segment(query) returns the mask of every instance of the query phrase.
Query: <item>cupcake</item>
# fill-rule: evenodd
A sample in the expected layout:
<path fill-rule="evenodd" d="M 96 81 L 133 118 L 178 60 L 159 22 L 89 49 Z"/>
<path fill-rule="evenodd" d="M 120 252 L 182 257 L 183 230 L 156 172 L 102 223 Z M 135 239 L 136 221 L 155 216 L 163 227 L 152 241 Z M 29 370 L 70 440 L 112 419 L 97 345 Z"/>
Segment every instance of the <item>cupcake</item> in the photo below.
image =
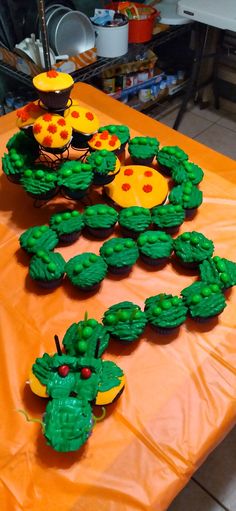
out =
<path fill-rule="evenodd" d="M 161 293 L 155 296 L 150 297 L 145 300 L 145 312 L 148 324 L 154 328 L 159 333 L 164 334 L 173 333 L 186 320 L 187 314 L 187 308 L 181 298 L 170 294 Z"/>
<path fill-rule="evenodd" d="M 93 134 L 97 132 L 100 123 L 96 115 L 92 112 L 86 108 L 81 107 L 73 105 L 65 111 L 64 115 L 66 120 L 71 126 L 73 130 L 72 135 L 71 147 L 76 148 L 84 148 L 88 147 L 88 141 L 92 138 Z"/>
<path fill-rule="evenodd" d="M 147 264 L 152 266 L 161 265 L 168 262 L 173 250 L 173 241 L 172 237 L 168 234 L 164 232 L 160 231 L 151 231 L 151 230 L 141 234 L 138 238 L 137 241 L 138 248 L 141 259 Z"/>
<path fill-rule="evenodd" d="M 203 196 L 202 192 L 194 185 L 189 181 L 185 183 L 177 186 L 172 189 L 169 195 L 169 200 L 171 204 L 177 205 L 181 205 L 185 211 L 186 218 L 191 217 L 196 213 L 198 207 L 202 204 Z"/>
<path fill-rule="evenodd" d="M 72 134 L 72 128 L 68 122 L 61 116 L 57 114 L 53 114 L 48 112 L 38 118 L 35 122 L 33 126 L 33 134 L 36 140 L 41 147 L 46 151 L 53 154 L 60 154 L 64 152 L 69 146 L 71 140 Z"/>
<path fill-rule="evenodd" d="M 37 158 L 39 154 L 39 146 L 35 139 L 28 136 L 23 131 L 19 131 L 13 135 L 8 141 L 6 145 L 7 149 L 8 149 L 10 158 L 13 159 L 13 154 L 22 157 L 25 161 L 33 163 Z"/>
<path fill-rule="evenodd" d="M 84 222 L 87 232 L 93 236 L 100 239 L 108 237 L 113 231 L 118 218 L 118 214 L 115 209 L 105 204 L 97 204 L 92 206 L 87 207 L 84 212 Z"/>
<path fill-rule="evenodd" d="M 217 256 L 214 257 L 209 259 L 205 259 L 199 266 L 200 275 L 202 281 L 206 282 L 207 284 L 216 283 L 223 289 L 227 289 L 235 285 L 236 285 L 236 263 L 227 259 Z"/>
<path fill-rule="evenodd" d="M 109 342 L 110 335 L 105 327 L 96 320 L 92 318 L 91 319 L 85 318 L 84 320 L 77 323 L 73 323 L 67 330 L 63 339 L 62 343 L 68 355 L 79 357 L 92 357 L 97 358 L 101 356 L 107 347 Z"/>
<path fill-rule="evenodd" d="M 143 137 L 137 136 L 130 140 L 128 146 L 128 150 L 131 157 L 133 163 L 140 165 L 144 165 L 150 166 L 154 158 L 157 154 L 159 146 L 159 142 L 156 138 L 150 137 Z"/>
<path fill-rule="evenodd" d="M 152 215 L 152 222 L 155 228 L 163 230 L 170 234 L 176 233 L 179 229 L 179 228 L 183 223 L 185 219 L 185 212 L 180 204 L 175 205 L 169 204 L 158 206 L 153 208 L 151 213 Z"/>
<path fill-rule="evenodd" d="M 41 73 L 33 78 L 33 84 L 38 93 L 39 97 L 42 102 L 48 109 L 56 110 L 64 110 L 67 104 L 74 83 L 73 79 L 69 74 L 58 72 L 52 69 L 46 72 Z"/>
<path fill-rule="evenodd" d="M 96 133 L 88 142 L 89 148 L 93 151 L 105 149 L 109 151 L 111 151 L 115 152 L 115 154 L 120 150 L 121 144 L 119 138 L 115 135 L 110 134 L 107 130 L 106 130 L 101 133 Z"/>
<path fill-rule="evenodd" d="M 116 304 L 110 307 L 105 313 L 102 320 L 107 330 L 113 338 L 119 340 L 119 341 L 132 342 L 138 339 L 143 332 L 147 321 L 146 316 L 139 306 L 133 303 L 128 301 L 124 301 Z"/>
<path fill-rule="evenodd" d="M 36 253 L 32 258 L 30 262 L 29 269 L 29 274 L 32 280 L 33 280 L 40 286 L 47 289 L 53 289 L 59 286 L 62 282 L 64 276 L 65 268 L 65 262 L 61 254 L 49 251 L 50 250 L 39 249 Z"/>
<path fill-rule="evenodd" d="M 72 258 L 67 262 L 66 267 L 66 273 L 71 283 L 75 286 L 81 290 L 86 291 L 95 291 L 99 286 L 102 281 L 105 277 L 107 272 L 107 265 L 103 258 L 95 254 L 90 252 L 86 252 L 76 256 Z"/>
<path fill-rule="evenodd" d="M 35 253 L 39 250 L 42 249 L 46 251 L 53 250 L 58 243 L 58 237 L 56 233 L 50 228 L 46 224 L 41 226 L 37 226 L 31 227 L 24 232 L 19 238 L 20 246 L 28 253 Z"/>
<path fill-rule="evenodd" d="M 193 184 L 195 185 L 199 184 L 202 180 L 204 176 L 204 174 L 201 168 L 197 165 L 191 162 L 187 161 L 183 161 L 183 162 L 173 168 L 172 173 L 171 173 L 173 181 L 177 184 L 182 184 L 189 181 Z"/>
<path fill-rule="evenodd" d="M 93 184 L 98 185 L 102 185 L 107 184 L 113 181 L 120 169 L 120 161 L 113 152 L 112 152 L 105 149 L 92 152 L 86 159 L 86 163 L 90 164 L 92 168 L 94 176 L 93 179 Z"/>
<path fill-rule="evenodd" d="M 84 197 L 88 191 L 93 179 L 93 174 L 92 169 L 90 165 L 79 161 L 67 161 L 62 164 L 58 170 L 58 184 L 61 188 L 62 192 L 68 197 L 73 199 L 78 200 Z"/>
<path fill-rule="evenodd" d="M 17 119 L 17 127 L 21 130 L 20 133 L 27 135 L 28 138 L 32 138 L 33 140 L 33 130 L 32 128 L 34 123 L 38 117 L 42 116 L 45 112 L 43 108 L 42 109 L 38 103 L 39 102 L 31 102 L 20 109 L 16 111 Z"/>
<path fill-rule="evenodd" d="M 61 243 L 68 244 L 75 242 L 79 237 L 82 229 L 84 225 L 84 220 L 82 214 L 75 210 L 71 211 L 72 210 L 66 210 L 55 214 L 51 216 L 49 224 L 51 228 L 55 231 Z"/>
<path fill-rule="evenodd" d="M 108 125 L 100 127 L 98 131 L 101 133 L 105 131 L 107 131 L 112 135 L 116 135 L 120 141 L 121 145 L 118 151 L 118 154 L 125 150 L 126 145 L 129 141 L 130 137 L 130 133 L 129 128 L 125 125 L 117 125 L 111 124 L 113 125 Z"/>
<path fill-rule="evenodd" d="M 214 249 L 214 245 L 212 241 L 204 236 L 203 234 L 195 231 L 190 232 L 186 232 L 179 236 L 174 241 L 174 251 L 177 259 L 183 266 L 191 268 L 197 268 L 199 264 L 206 259 L 211 257 L 213 253 Z"/>
<path fill-rule="evenodd" d="M 2 169 L 8 180 L 16 184 L 19 184 L 24 171 L 27 167 L 27 163 L 23 157 L 15 152 L 14 153 L 14 149 L 12 149 L 8 155 L 6 152 L 2 158 Z"/>
<path fill-rule="evenodd" d="M 181 291 L 181 295 L 183 296 L 183 300 L 188 309 L 190 316 L 194 319 L 200 321 L 205 321 L 212 318 L 217 316 L 223 311 L 226 306 L 225 298 L 221 290 L 220 286 L 216 283 L 207 284 L 201 281 L 197 281 L 192 284 Z"/>
<path fill-rule="evenodd" d="M 139 254 L 137 246 L 134 240 L 127 238 L 112 238 L 104 243 L 100 249 L 100 254 L 108 265 L 108 271 L 115 274 L 120 274 L 120 275 L 128 273 L 136 262 L 138 258 Z"/>
<path fill-rule="evenodd" d="M 48 200 L 54 197 L 58 192 L 57 180 L 57 176 L 54 172 L 49 172 L 47 167 L 37 165 L 28 169 L 24 170 L 20 182 L 27 194 L 36 199 L 41 200 Z"/>
<path fill-rule="evenodd" d="M 135 238 L 141 233 L 148 229 L 151 223 L 151 214 L 149 209 L 138 206 L 133 206 L 120 210 L 119 217 L 118 221 L 122 231 L 122 235 L 130 237 Z"/>
<path fill-rule="evenodd" d="M 177 146 L 165 146 L 158 152 L 157 159 L 160 170 L 167 175 L 171 175 L 176 166 L 178 167 L 179 165 L 180 164 L 187 160 L 188 160 L 188 156 L 182 149 Z"/>

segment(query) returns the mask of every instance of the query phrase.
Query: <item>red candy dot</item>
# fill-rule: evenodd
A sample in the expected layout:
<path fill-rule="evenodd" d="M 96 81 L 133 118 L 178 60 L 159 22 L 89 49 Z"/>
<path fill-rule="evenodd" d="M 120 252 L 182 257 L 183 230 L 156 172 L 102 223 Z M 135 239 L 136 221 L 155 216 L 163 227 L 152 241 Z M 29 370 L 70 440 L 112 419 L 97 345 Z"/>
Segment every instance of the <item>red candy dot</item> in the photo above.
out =
<path fill-rule="evenodd" d="M 65 126 L 66 124 L 65 120 L 63 119 L 59 119 L 57 122 L 57 124 L 61 126 Z"/>
<path fill-rule="evenodd" d="M 47 131 L 51 133 L 55 133 L 57 132 L 57 128 L 55 124 L 49 124 L 48 129 L 47 127 Z"/>
<path fill-rule="evenodd" d="M 30 116 L 27 111 L 26 109 L 22 109 L 17 112 L 17 117 L 21 119 L 23 123 L 24 122 L 27 121 Z"/>
<path fill-rule="evenodd" d="M 77 118 L 80 117 L 80 116 L 79 112 L 75 111 L 72 111 L 71 115 L 73 118 Z"/>
<path fill-rule="evenodd" d="M 122 188 L 124 191 L 128 191 L 131 187 L 132 186 L 128 183 L 124 183 L 122 186 Z"/>
<path fill-rule="evenodd" d="M 110 140 L 108 144 L 112 147 L 114 147 L 116 144 L 117 143 L 113 140 Z"/>
<path fill-rule="evenodd" d="M 47 75 L 49 78 L 53 78 L 57 77 L 59 73 L 55 70 L 49 70 L 47 73 Z"/>
<path fill-rule="evenodd" d="M 145 176 L 150 177 L 154 174 L 153 173 L 152 171 L 145 171 L 144 174 Z"/>
<path fill-rule="evenodd" d="M 81 378 L 86 379 L 90 378 L 90 377 L 92 373 L 90 369 L 86 367 L 84 367 L 83 369 L 82 367 L 81 374 Z"/>
<path fill-rule="evenodd" d="M 68 137 L 68 131 L 66 130 L 62 130 L 60 133 L 60 137 L 63 139 L 67 139 Z"/>
<path fill-rule="evenodd" d="M 52 138 L 51 136 L 48 136 L 44 137 L 42 144 L 43 146 L 50 147 L 52 144 Z"/>
<path fill-rule="evenodd" d="M 67 365 L 63 365 L 59 367 L 58 370 L 58 374 L 62 377 L 66 377 L 70 370 L 69 366 Z"/>
<path fill-rule="evenodd" d="M 92 121 L 94 119 L 94 115 L 90 112 L 87 112 L 85 115 L 88 120 Z"/>
<path fill-rule="evenodd" d="M 100 135 L 100 139 L 103 140 L 107 140 L 109 135 L 108 132 L 109 131 L 105 131 L 101 133 L 103 134 Z"/>
<path fill-rule="evenodd" d="M 95 144 L 96 147 L 101 147 L 102 143 L 99 141 L 98 140 Z"/>
<path fill-rule="evenodd" d="M 43 115 L 43 120 L 48 122 L 52 120 L 52 115 L 49 113 Z"/>
<path fill-rule="evenodd" d="M 150 185 L 148 184 L 143 186 L 143 190 L 145 193 L 149 193 L 152 191 L 153 187 Z"/>
<path fill-rule="evenodd" d="M 111 138 L 112 141 L 117 141 L 118 139 L 119 138 L 115 135 L 112 135 Z"/>
<path fill-rule="evenodd" d="M 36 134 L 40 133 L 42 129 L 42 126 L 38 123 L 36 124 L 35 124 L 33 128 L 33 132 Z"/>
<path fill-rule="evenodd" d="M 129 168 L 124 171 L 124 175 L 128 175 L 129 176 L 133 174 L 133 170 L 130 168 Z"/>

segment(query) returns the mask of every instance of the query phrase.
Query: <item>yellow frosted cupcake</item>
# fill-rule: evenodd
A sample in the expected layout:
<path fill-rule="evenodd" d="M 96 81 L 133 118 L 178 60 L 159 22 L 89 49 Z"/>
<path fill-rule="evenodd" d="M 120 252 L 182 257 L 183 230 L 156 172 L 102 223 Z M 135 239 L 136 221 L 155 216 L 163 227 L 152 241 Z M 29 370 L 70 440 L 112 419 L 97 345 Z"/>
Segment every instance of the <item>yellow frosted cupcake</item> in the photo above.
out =
<path fill-rule="evenodd" d="M 66 149 L 69 144 L 71 140 L 72 133 L 72 129 L 69 123 L 65 119 L 65 118 L 57 114 L 53 114 L 48 112 L 41 116 L 37 119 L 33 126 L 33 132 L 34 136 L 37 141 L 43 148 L 49 152 L 54 153 L 62 153 Z"/>
<path fill-rule="evenodd" d="M 46 72 L 41 73 L 33 78 L 33 84 L 37 91 L 40 99 L 45 106 L 49 109 L 58 110 L 63 110 L 66 106 L 74 83 L 73 79 L 69 74 L 65 73 L 60 73 L 53 69 Z"/>
<path fill-rule="evenodd" d="M 79 148 L 83 148 L 88 146 L 88 142 L 97 131 L 100 125 L 98 117 L 92 111 L 87 108 L 81 107 L 72 103 L 72 106 L 65 111 L 65 117 L 67 121 L 72 127 L 73 130 L 72 147 Z"/>
<path fill-rule="evenodd" d="M 106 130 L 101 133 L 96 133 L 89 141 L 89 147 L 93 150 L 101 150 L 105 149 L 109 151 L 113 151 L 115 152 L 120 149 L 121 143 L 117 135 L 111 134 L 110 134 L 108 130 Z"/>
<path fill-rule="evenodd" d="M 17 119 L 17 127 L 21 129 L 23 131 L 28 135 L 32 135 L 32 127 L 37 118 L 41 116 L 46 111 L 42 108 L 41 108 L 38 102 L 31 102 L 23 107 L 16 111 Z"/>

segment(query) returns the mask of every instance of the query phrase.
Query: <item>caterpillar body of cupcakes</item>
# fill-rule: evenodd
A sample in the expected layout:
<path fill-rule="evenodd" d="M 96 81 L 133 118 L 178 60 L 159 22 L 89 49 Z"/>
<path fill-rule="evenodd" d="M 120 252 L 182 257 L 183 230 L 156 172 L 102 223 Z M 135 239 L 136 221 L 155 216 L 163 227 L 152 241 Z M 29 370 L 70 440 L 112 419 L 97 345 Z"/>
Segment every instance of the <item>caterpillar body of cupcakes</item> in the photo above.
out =
<path fill-rule="evenodd" d="M 102 185 L 107 184 L 113 181 L 120 169 L 120 162 L 116 155 L 112 152 L 105 149 L 101 149 L 103 150 L 98 150 L 93 152 L 87 157 L 86 162 L 91 165 L 94 175 L 93 180 L 93 184 L 98 185 Z"/>
<path fill-rule="evenodd" d="M 190 232 L 186 232 L 179 236 L 174 240 L 174 251 L 176 256 L 178 260 L 183 266 L 192 268 L 196 268 L 203 261 L 208 258 L 212 256 L 214 249 L 214 245 L 212 241 L 204 236 L 203 234 L 195 231 Z"/>
<path fill-rule="evenodd" d="M 112 337 L 120 341 L 128 342 L 132 342 L 138 339 L 143 332 L 147 321 L 145 314 L 138 305 L 128 301 L 124 301 L 116 304 L 110 307 L 105 313 L 102 320 L 106 328 Z"/>
<path fill-rule="evenodd" d="M 67 262 L 66 267 L 66 273 L 68 277 L 72 284 L 81 290 L 86 291 L 93 291 L 97 290 L 100 284 L 105 277 L 107 273 L 107 265 L 103 258 L 93 253 L 89 252 L 85 252 L 72 258 Z"/>
<path fill-rule="evenodd" d="M 93 174 L 92 169 L 90 165 L 79 161 L 68 161 L 63 163 L 58 170 L 58 184 L 61 188 L 62 192 L 68 197 L 73 199 L 78 200 L 84 197 L 89 190 L 91 184 L 93 179 Z"/>
<path fill-rule="evenodd" d="M 172 205 L 174 204 L 165 204 L 167 205 L 158 206 L 153 208 L 151 213 L 152 215 L 152 222 L 155 228 L 163 230 L 170 234 L 176 233 L 179 229 L 179 228 L 183 223 L 185 219 L 185 212 L 183 208 L 180 204 Z"/>
<path fill-rule="evenodd" d="M 112 238 L 105 242 L 100 249 L 100 253 L 106 262 L 108 266 L 108 270 L 112 273 L 121 275 L 128 273 L 136 262 L 139 256 L 137 245 L 133 239 L 129 238 Z"/>
<path fill-rule="evenodd" d="M 189 181 L 193 183 L 191 184 L 197 185 L 201 182 L 204 176 L 204 173 L 202 169 L 197 165 L 191 162 L 185 160 L 180 164 L 172 169 L 172 173 L 171 173 L 173 181 L 177 184 L 182 184 Z"/>
<path fill-rule="evenodd" d="M 29 272 L 31 279 L 35 281 L 39 285 L 44 288 L 53 289 L 59 286 L 62 282 L 64 276 L 65 270 L 65 262 L 61 254 L 47 250 L 39 249 L 30 261 Z"/>
<path fill-rule="evenodd" d="M 79 357 L 83 356 L 89 357 L 93 357 L 97 358 L 101 356 L 107 347 L 109 342 L 110 336 L 107 328 L 106 328 L 96 320 L 92 318 L 91 319 L 85 318 L 84 320 L 77 323 L 73 323 L 66 332 L 62 342 L 67 354 Z"/>
<path fill-rule="evenodd" d="M 197 281 L 192 284 L 181 291 L 182 298 L 185 304 L 188 308 L 189 313 L 192 318 L 199 321 L 205 321 L 217 316 L 223 311 L 226 306 L 226 302 L 220 286 L 216 283 L 207 284 L 207 283 L 201 281 Z"/>
<path fill-rule="evenodd" d="M 187 308 L 183 301 L 180 297 L 171 295 L 171 294 L 162 293 L 155 296 L 150 297 L 145 300 L 145 312 L 147 319 L 148 323 L 160 333 L 163 334 L 171 333 L 176 330 L 179 326 L 185 322 L 187 315 Z"/>
<path fill-rule="evenodd" d="M 148 208 L 146 208 L 139 206 L 130 206 L 132 207 L 125 208 L 120 211 L 118 221 L 122 231 L 122 235 L 130 237 L 137 238 L 138 235 L 148 229 L 151 223 L 151 214 Z"/>
<path fill-rule="evenodd" d="M 154 158 L 157 154 L 159 146 L 159 142 L 156 138 L 152 137 L 138 137 L 138 136 L 131 139 L 128 146 L 128 150 L 132 160 L 134 164 L 147 166 L 151 164 Z"/>
<path fill-rule="evenodd" d="M 56 246 L 58 242 L 58 237 L 56 233 L 50 228 L 46 224 L 41 226 L 37 226 L 31 227 L 22 233 L 19 239 L 20 245 L 26 252 L 30 254 L 35 253 L 40 249 L 47 250 L 45 251 L 53 250 Z"/>
<path fill-rule="evenodd" d="M 41 200 L 48 200 L 54 197 L 58 193 L 57 176 L 55 172 L 50 172 L 47 168 L 40 165 L 35 166 L 24 170 L 21 178 L 20 182 L 27 194 L 36 199 Z"/>
<path fill-rule="evenodd" d="M 186 217 L 192 217 L 196 212 L 198 207 L 202 204 L 203 198 L 202 190 L 201 192 L 197 186 L 193 185 L 191 181 L 187 181 L 187 182 L 177 186 L 172 189 L 169 195 L 169 200 L 171 204 L 177 205 L 181 205 L 185 211 Z"/>
<path fill-rule="evenodd" d="M 85 208 L 84 215 L 84 221 L 86 229 L 89 233 L 97 238 L 103 239 L 109 236 L 113 231 L 118 218 L 118 214 L 115 209 L 105 204 L 98 204 Z"/>
<path fill-rule="evenodd" d="M 209 284 L 212 283 L 217 283 L 221 288 L 226 289 L 236 285 L 236 263 L 225 258 L 222 258 L 218 256 L 214 256 L 216 257 L 206 259 L 199 265 L 200 277 L 201 275 L 201 280 Z"/>
<path fill-rule="evenodd" d="M 72 243 L 78 239 L 80 235 L 82 229 L 84 225 L 83 215 L 76 210 L 70 211 L 72 210 L 66 210 L 55 214 L 51 216 L 49 224 L 52 229 L 56 232 L 60 242 L 67 244 Z"/>
<path fill-rule="evenodd" d="M 173 241 L 172 237 L 168 234 L 162 231 L 151 231 L 151 230 L 143 233 L 138 237 L 137 242 L 138 248 L 140 255 L 141 259 L 147 264 L 152 266 L 161 265 L 168 262 L 173 250 Z"/>
<path fill-rule="evenodd" d="M 158 151 L 157 158 L 158 163 L 160 168 L 162 172 L 169 176 L 173 173 L 171 172 L 182 163 L 187 160 L 188 160 L 188 156 L 182 149 L 177 146 L 165 146 L 160 150 Z"/>

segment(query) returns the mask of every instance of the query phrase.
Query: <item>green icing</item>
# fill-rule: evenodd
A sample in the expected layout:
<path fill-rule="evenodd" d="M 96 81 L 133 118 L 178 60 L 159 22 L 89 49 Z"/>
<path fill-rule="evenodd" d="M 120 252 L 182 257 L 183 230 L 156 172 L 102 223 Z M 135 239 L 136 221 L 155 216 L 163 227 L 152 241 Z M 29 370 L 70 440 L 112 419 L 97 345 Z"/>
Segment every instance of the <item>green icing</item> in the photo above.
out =
<path fill-rule="evenodd" d="M 86 226 L 93 228 L 109 228 L 115 225 L 118 218 L 118 214 L 115 209 L 105 204 L 98 204 L 91 206 L 87 207 L 84 212 L 84 221 Z"/>
<path fill-rule="evenodd" d="M 201 233 L 194 231 L 190 232 L 186 232 L 179 236 L 174 240 L 174 250 L 178 258 L 187 263 L 196 262 L 198 263 L 203 261 L 203 260 L 212 256 L 214 249 L 214 245 L 212 241 L 207 238 Z"/>
<path fill-rule="evenodd" d="M 176 164 L 178 166 L 180 162 L 184 162 L 183 161 L 188 159 L 188 155 L 180 148 L 177 146 L 164 146 L 158 153 L 157 157 L 158 163 L 167 167 L 171 169 L 175 168 Z"/>
<path fill-rule="evenodd" d="M 83 228 L 84 224 L 84 220 L 82 214 L 75 210 L 65 210 L 55 214 L 51 216 L 49 224 L 52 229 L 56 232 L 58 236 L 65 234 L 70 234 L 79 231 Z"/>
<path fill-rule="evenodd" d="M 180 204 L 175 205 L 171 204 L 166 204 L 166 205 L 154 207 L 152 210 L 152 221 L 154 225 L 160 228 L 165 228 L 179 226 L 184 222 L 185 218 L 185 212 Z"/>
<path fill-rule="evenodd" d="M 66 272 L 69 278 L 73 284 L 81 288 L 88 288 L 102 281 L 106 275 L 107 271 L 107 265 L 103 258 L 94 254 L 90 252 L 87 252 L 76 256 L 69 260 L 66 265 Z"/>
<path fill-rule="evenodd" d="M 151 325 L 162 328 L 174 328 L 180 326 L 186 320 L 187 314 L 187 309 L 184 304 L 182 299 L 176 296 L 169 294 L 162 293 L 155 296 L 153 296 L 145 300 L 145 313 L 148 321 Z"/>
<path fill-rule="evenodd" d="M 105 392 L 115 387 L 120 385 L 120 379 L 123 375 L 124 373 L 123 372 L 114 362 L 110 361 L 102 361 L 102 371 L 100 380 L 98 386 L 98 391 L 101 392 Z"/>
<path fill-rule="evenodd" d="M 140 235 L 137 240 L 138 248 L 141 254 L 143 254 L 153 259 L 164 258 L 169 258 L 173 250 L 173 241 L 172 237 L 168 234 L 161 231 L 152 231 L 150 230 Z"/>
<path fill-rule="evenodd" d="M 21 183 L 26 192 L 28 192 L 36 196 L 50 191 L 56 188 L 57 182 L 57 177 L 55 173 L 47 171 L 49 170 L 41 166 L 33 166 L 29 169 L 24 170 L 23 174 L 21 178 Z"/>
<path fill-rule="evenodd" d="M 131 302 L 125 301 L 114 305 L 109 308 L 105 313 L 102 320 L 108 331 L 111 335 L 119 339 L 119 340 L 131 342 L 137 339 L 143 333 L 146 323 L 146 317 L 144 313 L 139 306 Z"/>
<path fill-rule="evenodd" d="M 144 159 L 148 158 L 153 157 L 157 154 L 159 146 L 159 142 L 156 138 L 150 137 L 134 137 L 134 138 L 130 140 L 128 148 L 131 157 L 141 158 Z"/>
<path fill-rule="evenodd" d="M 95 174 L 101 175 L 105 175 L 105 176 L 111 172 L 114 172 L 116 169 L 117 156 L 111 151 L 108 151 L 104 149 L 105 150 L 98 150 L 93 152 L 87 157 L 86 162 L 86 163 L 90 164 Z"/>
<path fill-rule="evenodd" d="M 42 249 L 37 251 L 37 252 L 32 258 L 30 262 L 29 271 L 30 276 L 33 280 L 48 281 L 48 282 L 59 279 L 64 275 L 65 267 L 65 262 L 61 254 L 43 250 Z"/>
<path fill-rule="evenodd" d="M 104 326 L 100 324 L 94 319 L 88 319 L 72 324 L 66 332 L 63 340 L 63 344 L 68 354 L 74 356 L 83 356 L 94 357 L 98 348 L 98 356 L 100 357 L 107 347 L 109 342 L 109 335 L 108 331 Z"/>
<path fill-rule="evenodd" d="M 185 305 L 188 307 L 190 314 L 193 318 L 196 317 L 207 318 L 218 314 L 223 311 L 226 306 L 225 299 L 220 287 L 217 282 L 209 284 L 201 281 L 197 281 L 181 291 Z"/>
<path fill-rule="evenodd" d="M 76 189 L 84 190 L 88 188 L 92 182 L 93 178 L 93 172 L 90 164 L 85 163 L 81 163 L 80 161 L 68 161 L 63 163 L 58 170 L 58 186 L 64 186 L 73 190 L 78 190 Z"/>
<path fill-rule="evenodd" d="M 20 130 L 12 136 L 8 141 L 6 146 L 10 154 L 17 154 L 23 157 L 30 162 L 33 162 L 37 158 L 39 151 L 39 146 L 35 139 L 26 135 L 23 130 Z"/>
<path fill-rule="evenodd" d="M 109 266 L 114 266 L 120 268 L 133 265 L 137 260 L 139 255 L 137 246 L 135 241 L 129 238 L 111 238 L 103 244 L 100 250 L 100 254 L 104 259 Z"/>
<path fill-rule="evenodd" d="M 63 452 L 68 452 L 77 450 L 84 444 L 90 435 L 93 427 L 92 410 L 90 404 L 83 400 L 72 397 L 68 397 L 66 398 L 56 399 L 49 401 L 43 420 L 45 430 L 44 433 L 48 444 L 53 447 L 56 451 Z"/>
<path fill-rule="evenodd" d="M 195 185 L 199 184 L 202 180 L 204 176 L 204 174 L 201 168 L 197 165 L 193 163 L 188 161 L 185 161 L 180 163 L 172 169 L 172 178 L 177 184 L 181 184 L 190 181 Z"/>
<path fill-rule="evenodd" d="M 5 153 L 3 157 L 2 158 L 2 166 L 3 172 L 8 176 L 12 176 L 10 175 L 17 176 L 22 176 L 27 164 L 24 157 L 16 154 L 16 158 L 15 159 L 11 158 L 11 156 Z"/>
<path fill-rule="evenodd" d="M 124 125 L 108 125 L 99 128 L 98 132 L 108 131 L 111 135 L 116 135 L 119 139 L 121 143 L 122 144 L 127 143 L 130 137 L 130 132 L 128 127 Z"/>
<path fill-rule="evenodd" d="M 135 232 L 140 233 L 146 230 L 149 226 L 151 222 L 151 215 L 149 209 L 143 207 L 135 206 L 122 209 L 119 214 L 119 223 L 121 226 L 134 231 Z"/>
<path fill-rule="evenodd" d="M 58 242 L 58 237 L 56 233 L 46 225 L 41 226 L 37 226 L 31 227 L 24 232 L 19 238 L 20 246 L 28 252 L 31 253 L 36 253 L 39 249 L 50 250 L 54 249 Z"/>
<path fill-rule="evenodd" d="M 172 189 L 169 195 L 169 201 L 174 204 L 180 204 L 185 209 L 190 209 L 199 207 L 202 203 L 203 197 L 202 191 L 201 191 L 194 185 L 189 181 L 185 183 L 177 186 Z"/>
<path fill-rule="evenodd" d="M 226 289 L 236 284 L 236 265 L 233 261 L 215 256 L 214 258 L 205 260 L 199 265 L 200 274 L 202 281 L 209 283 L 216 283 L 224 289 Z"/>

